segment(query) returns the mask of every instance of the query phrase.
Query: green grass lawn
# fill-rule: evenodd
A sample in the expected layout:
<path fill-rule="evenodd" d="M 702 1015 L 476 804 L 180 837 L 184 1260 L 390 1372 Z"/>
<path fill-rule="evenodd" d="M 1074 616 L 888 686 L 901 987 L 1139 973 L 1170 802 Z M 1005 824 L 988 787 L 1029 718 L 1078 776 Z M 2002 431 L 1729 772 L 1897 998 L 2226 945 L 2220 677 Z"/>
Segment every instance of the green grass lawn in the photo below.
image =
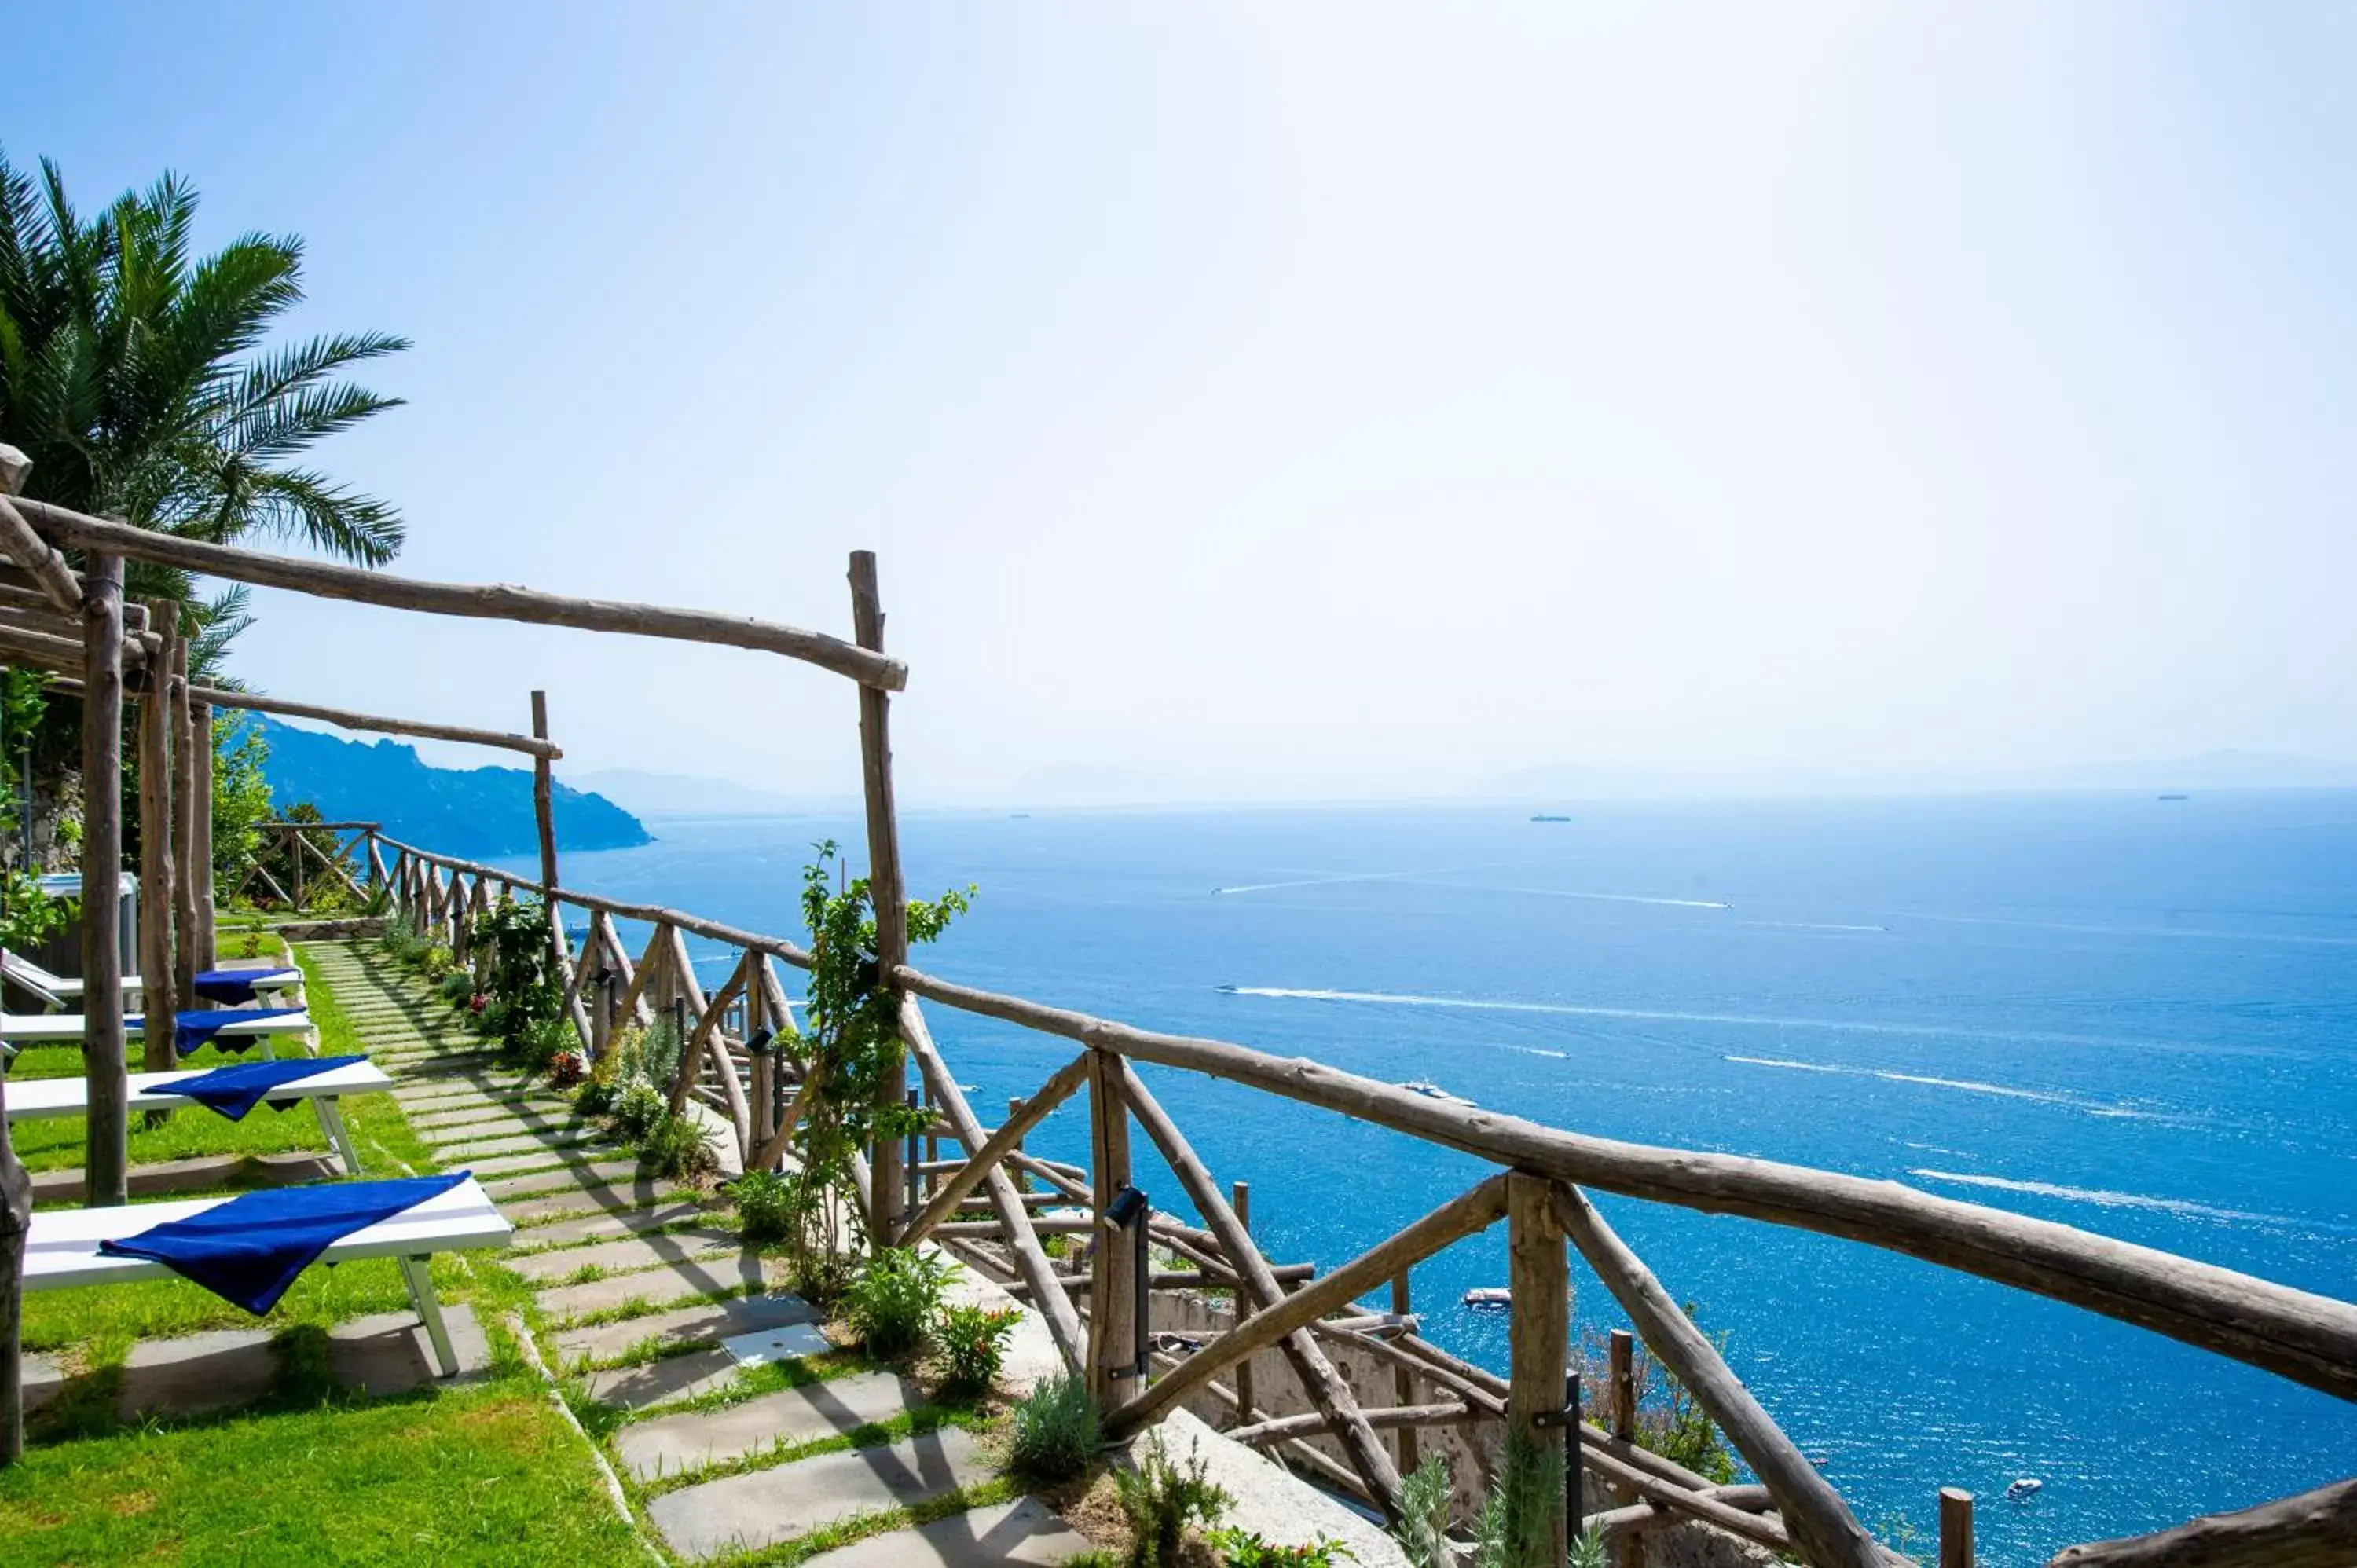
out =
<path fill-rule="evenodd" d="M 393 1563 L 605 1564 L 645 1562 L 644 1550 L 613 1511 L 582 1444 L 529 1374 L 517 1373 L 481 1386 L 357 1406 L 332 1405 L 243 1416 L 212 1423 L 36 1446 L 18 1467 L 0 1471 L 0 1561 L 11 1564 L 91 1564 L 158 1562 L 210 1564 Z"/>

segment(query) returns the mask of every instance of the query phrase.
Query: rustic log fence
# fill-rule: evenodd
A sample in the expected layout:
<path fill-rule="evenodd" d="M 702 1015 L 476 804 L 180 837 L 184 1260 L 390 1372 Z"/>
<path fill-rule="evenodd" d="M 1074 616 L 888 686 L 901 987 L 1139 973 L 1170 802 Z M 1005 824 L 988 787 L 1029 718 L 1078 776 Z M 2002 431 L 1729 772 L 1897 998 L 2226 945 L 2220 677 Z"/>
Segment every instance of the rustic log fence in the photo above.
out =
<path fill-rule="evenodd" d="M 16 563 L 0 593 L 0 655 L 81 673 L 85 708 L 86 878 L 113 875 L 122 839 L 114 807 L 124 692 L 188 703 L 190 738 L 212 706 L 242 695 L 170 683 L 176 657 L 160 618 L 125 614 L 119 585 L 124 559 L 403 609 L 728 645 L 800 659 L 856 682 L 880 982 L 898 996 L 899 1036 L 934 1115 L 916 1153 L 879 1142 L 857 1172 L 871 1234 L 879 1241 L 936 1241 L 1001 1276 L 1039 1311 L 1066 1365 L 1097 1391 L 1114 1434 L 1135 1432 L 1195 1394 L 1232 1410 L 1232 1429 L 1393 1513 L 1415 1434 L 1474 1419 L 1501 1420 L 1517 1441 L 1566 1452 L 1620 1500 L 1591 1522 L 1620 1544 L 1674 1522 L 1697 1521 L 1822 1568 L 1867 1568 L 1900 1560 L 1873 1539 L 1589 1200 L 1590 1190 L 1797 1228 L 1893 1251 L 2130 1322 L 2347 1399 L 2357 1398 L 2357 1306 L 2099 1235 L 1882 1183 L 1768 1161 L 1592 1138 L 1225 1042 L 1162 1034 L 936 978 L 909 966 L 889 746 L 889 694 L 905 687 L 907 670 L 887 655 L 874 556 L 851 558 L 852 639 L 711 612 L 566 597 L 518 587 L 435 584 L 179 539 L 0 495 L 0 551 Z M 567 1015 L 586 1051 L 610 1051 L 618 1028 L 670 1017 L 682 1036 L 671 1103 L 708 1107 L 749 1169 L 777 1166 L 824 1082 L 823 1067 L 794 1053 L 777 964 L 812 967 L 798 944 L 662 907 L 626 903 L 558 884 L 545 703 L 535 693 L 533 736 L 456 735 L 533 756 L 539 877 L 435 854 L 357 824 L 369 876 L 405 920 L 457 950 L 473 916 L 509 897 L 543 897 Z M 1494 1168 L 1459 1195 L 1333 1270 L 1275 1263 L 1136 1069 L 1140 1062 L 1240 1084 L 1474 1156 Z M 1568 1384 L 1567 1250 L 1598 1273 L 1657 1360 L 1673 1370 L 1759 1477 L 1757 1486 L 1718 1487 L 1637 1444 L 1622 1345 L 1592 1422 Z M 2357 1481 L 2135 1540 L 2075 1546 L 2055 1561 L 2086 1568 L 2346 1563 L 2357 1519 Z M 1471 1365 L 1422 1337 L 1405 1280 L 1416 1262 L 1503 1221 L 1513 1287 L 1507 1375 Z M 931 1035 L 923 1003 L 1011 1023 L 1081 1047 L 995 1129 L 980 1122 Z M 86 1015 L 92 1067 L 89 1178 L 94 1201 L 122 1198 L 121 1002 L 113 943 L 89 920 Z M 1210 1284 L 1234 1294 L 1235 1320 L 1201 1339 L 1154 1334 L 1145 1306 L 1156 1292 Z M 1023 1141 L 1049 1112 L 1087 1090 L 1092 1158 L 1086 1168 L 1035 1156 Z M 1159 1152 L 1203 1225 L 1153 1209 L 1130 1179 L 1134 1130 Z M 1279 1415 L 1255 1404 L 1249 1357 L 1281 1352 L 1314 1409 Z M 1394 1369 L 1393 1403 L 1371 1408 L 1336 1369 L 1342 1348 Z M 1943 1499 L 1943 1565 L 1969 1560 L 1969 1498 Z M 685 944 L 695 936 L 733 950 L 726 980 L 707 993 Z M 1060 1269 L 1042 1237 L 1087 1236 L 1085 1269 Z M 644 923 L 651 934 L 634 956 L 621 939 L 619 921 Z M 568 908 L 590 918 L 578 952 L 565 924 Z M 0 1409 L 0 1461 L 15 1432 L 14 1411 Z M 1389 1290 L 1390 1313 L 1358 1305 Z M 14 1182 L 0 1142 L 0 1194 Z"/>

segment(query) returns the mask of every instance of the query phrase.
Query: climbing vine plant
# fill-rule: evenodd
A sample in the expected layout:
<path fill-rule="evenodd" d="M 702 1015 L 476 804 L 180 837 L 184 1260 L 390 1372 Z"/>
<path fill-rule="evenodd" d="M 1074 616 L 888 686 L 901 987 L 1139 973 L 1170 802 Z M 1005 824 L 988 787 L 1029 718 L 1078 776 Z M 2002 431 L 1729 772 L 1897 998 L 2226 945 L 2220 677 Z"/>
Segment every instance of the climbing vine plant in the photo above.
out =
<path fill-rule="evenodd" d="M 883 984 L 869 879 L 845 877 L 834 840 L 814 843 L 815 858 L 804 870 L 802 909 L 813 959 L 805 1004 L 806 1071 L 824 1074 L 823 1084 L 797 1126 L 793 1140 L 801 1168 L 791 1176 L 789 1244 L 801 1288 L 825 1298 L 847 1278 L 845 1259 L 860 1234 L 855 1160 L 877 1141 L 904 1137 L 926 1125 L 931 1112 L 878 1100 L 887 1085 L 899 1083 L 904 1048 L 898 1031 L 898 996 Z M 906 906 L 909 943 L 931 942 L 969 906 L 978 890 L 972 886 Z"/>

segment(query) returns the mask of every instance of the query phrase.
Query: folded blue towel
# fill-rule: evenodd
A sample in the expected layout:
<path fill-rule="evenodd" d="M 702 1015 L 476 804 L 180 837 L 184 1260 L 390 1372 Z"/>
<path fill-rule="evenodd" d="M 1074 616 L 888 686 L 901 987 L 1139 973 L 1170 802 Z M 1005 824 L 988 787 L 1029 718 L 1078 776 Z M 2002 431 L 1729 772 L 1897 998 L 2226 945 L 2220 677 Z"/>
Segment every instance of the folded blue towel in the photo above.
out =
<path fill-rule="evenodd" d="M 304 1269 L 338 1240 L 392 1218 L 456 1186 L 468 1176 L 461 1174 L 263 1190 L 244 1194 L 187 1219 L 162 1223 L 122 1241 L 102 1240 L 98 1249 L 103 1254 L 152 1260 L 257 1316 L 267 1315 Z"/>
<path fill-rule="evenodd" d="M 219 970 L 199 972 L 194 978 L 193 990 L 196 996 L 219 1003 L 232 1004 L 252 1001 L 257 993 L 256 981 L 273 980 L 279 987 L 300 979 L 300 972 L 294 970 Z"/>
<path fill-rule="evenodd" d="M 239 1009 L 214 1011 L 182 1011 L 176 1016 L 175 1045 L 177 1054 L 183 1058 L 210 1043 L 219 1031 L 232 1025 L 251 1023 L 259 1019 L 301 1015 L 304 1010 L 297 1008 L 274 1009 Z M 242 1054 L 260 1036 L 232 1036 L 220 1042 L 221 1048 L 233 1054 Z"/>
<path fill-rule="evenodd" d="M 207 1072 L 147 1092 L 193 1099 L 234 1122 L 241 1120 L 259 1102 L 281 1087 L 345 1065 L 366 1061 L 365 1056 L 351 1055 L 315 1059 L 305 1058 L 241 1063 Z M 272 1100 L 273 1109 L 283 1111 L 298 1102 L 295 1098 Z"/>

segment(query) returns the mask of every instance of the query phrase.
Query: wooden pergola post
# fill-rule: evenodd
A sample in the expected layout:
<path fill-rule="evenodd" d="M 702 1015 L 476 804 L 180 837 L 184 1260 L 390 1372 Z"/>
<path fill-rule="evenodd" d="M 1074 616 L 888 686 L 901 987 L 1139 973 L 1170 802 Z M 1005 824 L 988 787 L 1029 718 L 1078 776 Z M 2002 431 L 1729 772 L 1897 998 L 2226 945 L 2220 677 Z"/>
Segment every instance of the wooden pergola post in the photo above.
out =
<path fill-rule="evenodd" d="M 195 848 L 196 800 L 200 779 L 209 803 L 210 769 L 200 775 L 199 758 L 210 756 L 210 745 L 199 745 L 192 721 L 188 679 L 188 640 L 182 631 L 178 606 L 173 606 L 168 628 L 170 660 L 167 718 L 173 737 L 172 844 L 176 859 L 176 938 L 173 979 L 176 998 L 181 1005 L 194 1006 L 194 979 L 199 971 L 199 875 Z"/>
<path fill-rule="evenodd" d="M 905 891 L 899 856 L 888 732 L 888 695 L 883 689 L 863 683 L 859 688 L 860 726 L 866 822 L 869 851 L 869 886 L 877 933 L 877 956 L 881 972 L 888 977 L 908 959 Z M 870 1148 L 869 1233 L 878 1245 L 889 1243 L 899 1219 L 905 1179 L 899 1140 L 877 1136 Z M 881 654 L 885 621 L 878 591 L 875 553 L 860 550 L 851 554 L 849 572 L 856 646 Z M 905 1055 L 896 1038 L 877 1091 L 876 1110 L 902 1105 L 907 1089 Z"/>
<path fill-rule="evenodd" d="M 169 654 L 177 639 L 177 607 L 160 601 L 150 606 L 150 622 L 164 627 L 166 658 L 148 661 L 138 708 L 139 805 L 140 818 L 139 956 L 144 1015 L 145 1019 L 144 1062 L 148 1071 L 169 1071 L 176 1065 L 172 1021 L 178 1010 L 175 983 L 177 898 L 173 837 L 173 770 Z"/>
<path fill-rule="evenodd" d="M 123 561 L 117 556 L 92 553 L 85 562 L 82 601 L 85 645 L 82 737 L 84 814 L 81 935 L 87 1104 L 85 1168 L 87 1202 L 91 1208 L 127 1203 L 127 1081 L 118 923 L 122 865 Z M 155 1025 L 169 1041 L 171 1024 L 166 1017 Z"/>
<path fill-rule="evenodd" d="M 1108 1213 L 1117 1194 L 1131 1184 L 1129 1115 L 1118 1059 L 1092 1051 L 1089 1054 L 1092 1201 L 1092 1216 L 1087 1377 L 1091 1392 L 1102 1412 L 1114 1411 L 1139 1389 L 1135 1379 L 1137 1254 L 1132 1232 L 1114 1223 Z"/>
<path fill-rule="evenodd" d="M 1511 1300 L 1510 1328 L 1510 1388 L 1507 1416 L 1509 1443 L 1528 1444 L 1538 1456 L 1562 1455 L 1566 1451 L 1565 1395 L 1568 1345 L 1568 1273 L 1566 1235 L 1555 1214 L 1551 1181 L 1514 1171 L 1507 1176 Z M 1562 1568 L 1567 1559 L 1567 1520 L 1558 1495 L 1545 1563 Z"/>
<path fill-rule="evenodd" d="M 20 1336 L 22 1259 L 32 1208 L 31 1179 L 14 1152 L 5 1110 L 5 1078 L 0 1074 L 0 1468 L 17 1463 L 23 1454 L 22 1372 Z M 0 494 L 14 495 L 20 488 L 30 465 L 22 453 L 12 447 L 0 446 Z M 10 508 L 7 514 L 10 523 L 20 523 Z M 24 868 L 27 875 L 33 873 L 29 862 Z"/>

